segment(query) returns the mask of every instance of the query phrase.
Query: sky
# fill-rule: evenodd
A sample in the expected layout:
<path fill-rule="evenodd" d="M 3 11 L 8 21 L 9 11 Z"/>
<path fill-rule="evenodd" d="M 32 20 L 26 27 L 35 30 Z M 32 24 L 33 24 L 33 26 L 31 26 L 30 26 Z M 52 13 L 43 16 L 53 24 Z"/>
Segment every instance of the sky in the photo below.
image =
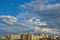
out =
<path fill-rule="evenodd" d="M 60 35 L 60 30 L 59 32 L 60 28 L 60 0 L 0 0 L 0 36 L 3 36 L 9 34 L 13 34 L 26 33 L 30 32 L 35 33 L 48 33 L 52 34 Z M 53 33 L 53 32 L 54 32 L 55 33 Z"/>

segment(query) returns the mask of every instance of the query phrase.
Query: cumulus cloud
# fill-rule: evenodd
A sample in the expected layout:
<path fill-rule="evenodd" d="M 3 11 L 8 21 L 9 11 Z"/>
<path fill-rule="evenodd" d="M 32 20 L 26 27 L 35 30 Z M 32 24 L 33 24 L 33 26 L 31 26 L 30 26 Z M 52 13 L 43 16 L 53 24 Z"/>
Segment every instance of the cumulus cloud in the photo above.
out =
<path fill-rule="evenodd" d="M 59 3 L 55 3 L 55 4 L 45 4 L 49 2 L 49 0 L 41 0 L 39 1 L 40 0 L 32 1 L 33 2 L 27 3 L 23 5 L 24 7 L 22 8 L 23 11 L 25 9 L 27 11 L 27 13 L 34 14 L 34 15 L 39 15 L 39 16 L 57 16 L 59 14 L 59 10 L 60 10 L 60 4 Z M 41 1 L 43 2 L 41 3 Z M 44 3 L 45 1 L 46 3 Z M 56 14 L 58 14 L 56 15 Z M 47 1 L 47 2 L 46 2 Z M 44 3 L 44 4 L 43 3 Z M 21 6 L 20 6 L 21 7 Z"/>
<path fill-rule="evenodd" d="M 31 17 L 33 18 L 26 20 L 23 24 L 22 22 L 23 26 L 22 24 L 22 31 L 20 28 L 21 32 L 22 32 L 24 29 L 26 33 L 28 29 L 29 32 L 36 33 L 40 33 L 43 32 L 41 33 L 47 32 L 45 33 L 55 34 L 59 34 L 60 32 L 57 32 L 56 29 L 52 28 L 46 28 L 48 27 L 44 28 L 46 27 L 41 28 L 41 26 L 44 26 L 49 25 L 45 22 L 41 21 L 42 20 L 36 17 Z M 32 30 L 33 30 L 33 31 L 32 32 Z M 55 33 L 53 33 L 53 32 L 54 32 Z"/>
<path fill-rule="evenodd" d="M 49 33 L 54 34 L 58 34 L 60 33 L 55 30 L 56 29 L 49 28 L 42 28 L 42 30 L 40 31 Z"/>
<path fill-rule="evenodd" d="M 60 11 L 60 3 L 51 4 L 49 3 L 51 1 L 53 2 L 54 0 L 36 0 L 29 3 L 26 3 L 26 4 L 18 6 L 23 10 L 24 13 L 26 13 L 21 16 L 24 16 L 24 18 L 28 20 L 28 22 L 32 24 L 33 23 L 33 24 L 37 24 L 37 27 L 39 29 L 41 28 L 41 25 L 44 25 L 45 24 L 46 28 L 44 27 L 43 28 L 41 31 L 45 32 L 46 31 L 46 32 L 52 33 L 53 31 L 56 32 L 56 35 L 58 32 L 53 30 L 55 28 L 58 29 L 60 25 L 58 25 L 60 22 L 58 22 L 57 20 L 60 20 L 59 17 L 60 15 L 59 15 L 60 14 L 59 11 Z M 36 19 L 36 21 L 35 22 L 32 21 L 33 18 L 32 17 L 37 17 L 42 19 L 45 20 L 46 22 L 43 22 L 41 23 L 41 21 L 39 21 L 40 19 Z M 48 25 L 48 28 L 47 29 L 46 22 L 47 22 Z M 20 17 L 20 13 L 18 17 Z M 29 21 L 28 19 L 30 19 Z M 38 25 L 40 25 L 40 27 Z M 32 19 L 29 18 L 32 18 Z M 45 17 L 43 18 L 43 17 Z M 57 26 L 59 26 L 57 27 Z M 44 31 L 44 30 L 46 30 Z M 56 1 L 56 0 L 55 0 Z M 45 19 L 46 19 L 46 20 Z"/>
<path fill-rule="evenodd" d="M 10 16 L 0 16 L 0 20 L 3 20 L 1 21 L 9 25 L 13 25 L 16 21 L 17 23 L 17 21 L 16 17 Z"/>
<path fill-rule="evenodd" d="M 42 32 L 50 32 L 54 29 L 45 28 L 44 29 L 43 27 Z"/>
<path fill-rule="evenodd" d="M 33 33 L 44 33 L 55 34 L 60 34 L 60 31 L 59 33 L 57 29 L 49 28 L 43 28 L 36 26 L 32 29 L 34 29 Z M 56 32 L 56 30 L 57 30 L 57 31 Z"/>
<path fill-rule="evenodd" d="M 42 25 L 47 25 L 47 23 L 46 22 L 42 22 L 40 19 L 33 17 L 27 21 L 29 22 L 29 23 L 41 26 Z"/>

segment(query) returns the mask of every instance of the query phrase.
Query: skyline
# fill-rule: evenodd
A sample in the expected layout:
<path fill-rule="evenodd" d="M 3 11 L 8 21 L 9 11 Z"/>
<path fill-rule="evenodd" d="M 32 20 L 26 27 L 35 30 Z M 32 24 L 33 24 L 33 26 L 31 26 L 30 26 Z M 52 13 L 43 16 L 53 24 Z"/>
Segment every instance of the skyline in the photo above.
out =
<path fill-rule="evenodd" d="M 0 0 L 0 33 L 1 37 L 3 35 L 14 33 L 16 34 L 21 33 L 28 32 L 39 33 L 43 32 L 44 33 L 56 34 L 60 35 L 60 30 L 59 32 L 60 28 L 60 0 Z"/>

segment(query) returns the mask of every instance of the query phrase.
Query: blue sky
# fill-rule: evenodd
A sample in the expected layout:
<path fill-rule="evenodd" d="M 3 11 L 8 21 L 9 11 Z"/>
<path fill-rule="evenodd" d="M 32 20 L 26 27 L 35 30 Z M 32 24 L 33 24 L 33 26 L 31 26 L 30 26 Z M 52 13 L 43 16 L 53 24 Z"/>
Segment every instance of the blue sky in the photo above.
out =
<path fill-rule="evenodd" d="M 14 34 L 27 32 L 38 33 L 42 33 L 40 32 L 46 33 L 44 32 L 48 33 L 48 32 L 52 34 L 55 34 L 53 33 L 54 31 L 56 35 L 57 34 L 60 34 L 60 30 L 59 32 L 60 28 L 60 0 L 0 0 L 0 33 L 1 37 L 3 35 L 14 33 Z"/>
<path fill-rule="evenodd" d="M 25 3 L 32 1 L 30 0 L 0 0 L 0 15 L 10 15 L 15 16 L 20 12 L 22 11 L 19 9 L 19 5 L 21 5 Z M 49 1 L 50 5 L 52 2 L 52 4 L 59 3 L 60 1 L 59 0 L 55 0 L 51 1 L 51 0 Z"/>
<path fill-rule="evenodd" d="M 19 5 L 23 4 L 27 2 L 30 2 L 30 0 L 0 0 L 0 15 L 10 15 L 15 16 L 22 10 L 19 9 Z"/>

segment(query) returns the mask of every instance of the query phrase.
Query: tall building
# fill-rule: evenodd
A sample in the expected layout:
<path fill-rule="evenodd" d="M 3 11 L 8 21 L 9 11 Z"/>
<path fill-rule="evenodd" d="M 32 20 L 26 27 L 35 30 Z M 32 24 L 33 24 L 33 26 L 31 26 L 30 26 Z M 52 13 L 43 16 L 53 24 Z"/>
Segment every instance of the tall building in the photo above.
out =
<path fill-rule="evenodd" d="M 20 35 L 15 34 L 11 34 L 5 37 L 7 38 L 4 40 L 21 40 L 21 35 L 19 34 Z"/>
<path fill-rule="evenodd" d="M 34 35 L 34 39 L 36 40 L 39 40 L 40 38 L 40 36 L 38 35 Z"/>
<path fill-rule="evenodd" d="M 50 36 L 47 34 L 44 36 L 48 38 Z"/>
<path fill-rule="evenodd" d="M 54 39 L 55 39 L 59 36 L 54 35 Z"/>
<path fill-rule="evenodd" d="M 37 34 L 39 35 L 35 35 L 35 40 L 42 40 L 42 37 L 44 40 L 44 38 L 48 38 L 48 34 Z M 46 40 L 47 40 L 48 39 L 46 39 Z"/>
<path fill-rule="evenodd" d="M 6 40 L 10 40 L 11 36 L 12 35 L 7 35 L 5 39 Z"/>
<path fill-rule="evenodd" d="M 35 40 L 34 36 L 35 35 L 31 34 L 31 40 Z"/>
<path fill-rule="evenodd" d="M 34 35 L 32 33 L 28 33 L 26 37 L 26 40 L 34 40 Z"/>
<path fill-rule="evenodd" d="M 22 34 L 21 36 L 21 40 L 26 40 L 26 34 Z"/>
<path fill-rule="evenodd" d="M 18 34 L 13 34 L 7 35 L 5 40 L 60 40 L 60 37 L 56 36 L 50 36 L 49 38 L 48 34 L 44 35 L 46 34 L 35 34 L 35 35 L 31 33 L 27 33 L 27 35 L 25 32 L 24 34 L 20 34 L 16 35 Z"/>

